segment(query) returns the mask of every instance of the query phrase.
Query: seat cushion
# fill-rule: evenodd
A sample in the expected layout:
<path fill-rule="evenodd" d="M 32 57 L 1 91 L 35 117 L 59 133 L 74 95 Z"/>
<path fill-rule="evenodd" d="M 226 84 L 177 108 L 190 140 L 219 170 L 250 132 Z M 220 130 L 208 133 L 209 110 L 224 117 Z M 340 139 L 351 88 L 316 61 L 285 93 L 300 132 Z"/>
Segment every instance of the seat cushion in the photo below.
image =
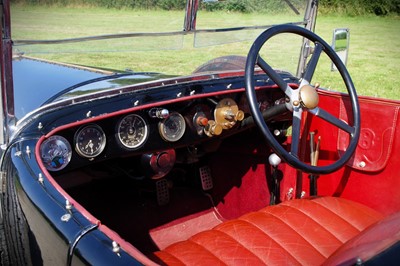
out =
<path fill-rule="evenodd" d="M 333 253 L 347 241 L 357 235 L 367 227 L 383 218 L 381 214 L 360 204 L 340 198 L 328 197 L 301 199 L 287 201 L 275 206 L 269 206 L 258 211 L 244 215 L 237 219 L 225 222 L 212 229 L 196 234 L 187 240 L 172 244 L 163 250 L 155 253 L 160 263 L 170 265 L 252 265 L 273 264 L 277 265 L 288 264 L 311 265 L 320 265 Z"/>

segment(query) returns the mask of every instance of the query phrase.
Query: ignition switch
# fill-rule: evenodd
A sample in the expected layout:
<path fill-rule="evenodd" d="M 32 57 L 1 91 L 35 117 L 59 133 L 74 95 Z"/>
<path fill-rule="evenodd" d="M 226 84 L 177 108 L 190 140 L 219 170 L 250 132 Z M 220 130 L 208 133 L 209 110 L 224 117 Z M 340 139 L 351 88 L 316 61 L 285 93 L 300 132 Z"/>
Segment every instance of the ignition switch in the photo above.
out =
<path fill-rule="evenodd" d="M 234 100 L 230 98 L 225 98 L 220 101 L 217 105 L 214 112 L 215 121 L 216 123 L 221 125 L 223 129 L 229 129 L 233 127 L 238 121 L 242 121 L 244 118 L 244 113 L 241 109 L 240 111 L 238 106 Z"/>

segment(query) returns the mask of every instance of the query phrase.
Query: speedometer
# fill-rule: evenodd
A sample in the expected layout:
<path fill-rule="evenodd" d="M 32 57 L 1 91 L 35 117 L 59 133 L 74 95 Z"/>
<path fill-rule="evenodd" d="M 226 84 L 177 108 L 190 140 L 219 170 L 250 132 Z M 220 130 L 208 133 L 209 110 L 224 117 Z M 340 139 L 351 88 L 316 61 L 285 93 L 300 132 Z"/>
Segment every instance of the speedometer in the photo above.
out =
<path fill-rule="evenodd" d="M 100 126 L 94 124 L 90 124 L 79 129 L 75 135 L 75 149 L 78 154 L 84 157 L 89 158 L 93 158 L 97 156 L 104 150 L 106 143 L 106 137 L 104 132 Z"/>
<path fill-rule="evenodd" d="M 118 124 L 117 131 L 117 135 L 118 139 L 123 146 L 129 149 L 136 149 L 143 145 L 147 139 L 149 134 L 148 126 L 145 120 L 140 116 L 136 114 L 130 114 L 121 119 Z"/>

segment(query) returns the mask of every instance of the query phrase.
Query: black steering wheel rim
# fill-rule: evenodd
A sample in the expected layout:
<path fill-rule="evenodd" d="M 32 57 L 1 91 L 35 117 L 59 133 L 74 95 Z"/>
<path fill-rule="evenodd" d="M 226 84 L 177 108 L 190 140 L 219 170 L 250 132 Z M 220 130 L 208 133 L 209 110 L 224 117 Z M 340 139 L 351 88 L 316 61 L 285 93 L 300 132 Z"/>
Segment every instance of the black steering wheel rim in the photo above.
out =
<path fill-rule="evenodd" d="M 354 153 L 357 146 L 360 133 L 360 110 L 356 91 L 350 75 L 345 66 L 334 50 L 321 38 L 313 32 L 298 26 L 287 24 L 272 27 L 263 32 L 254 42 L 248 54 L 245 70 L 245 80 L 246 94 L 252 115 L 256 124 L 267 141 L 275 152 L 291 166 L 304 172 L 318 174 L 325 174 L 333 172 L 344 166 Z M 350 98 L 350 101 L 353 113 L 353 126 L 349 126 L 348 130 L 350 141 L 346 151 L 334 162 L 328 165 L 320 166 L 314 166 L 306 163 L 300 160 L 297 155 L 289 152 L 277 141 L 268 127 L 258 107 L 254 82 L 255 65 L 262 63 L 262 69 L 279 87 L 282 91 L 287 91 L 288 86 L 270 66 L 259 57 L 259 52 L 264 44 L 272 37 L 282 33 L 291 33 L 299 35 L 306 38 L 318 46 L 320 50 L 325 52 L 335 65 L 343 80 Z M 316 62 L 311 71 L 310 78 L 311 80 L 316 66 Z M 292 139 L 292 143 L 300 140 Z M 337 121 L 334 123 L 339 123 L 339 119 L 333 121 Z"/>

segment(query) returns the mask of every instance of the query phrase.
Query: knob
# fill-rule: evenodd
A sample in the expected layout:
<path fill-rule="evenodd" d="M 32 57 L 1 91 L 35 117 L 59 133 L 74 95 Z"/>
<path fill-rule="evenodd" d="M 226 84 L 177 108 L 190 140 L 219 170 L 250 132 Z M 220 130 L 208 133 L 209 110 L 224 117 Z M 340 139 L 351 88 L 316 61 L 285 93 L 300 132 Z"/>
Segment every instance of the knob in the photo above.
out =
<path fill-rule="evenodd" d="M 150 177 L 152 179 L 158 179 L 163 177 L 171 171 L 176 161 L 176 157 L 175 150 L 171 149 L 164 151 L 146 154 L 143 154 L 141 158 L 141 162 L 146 176 Z"/>
<path fill-rule="evenodd" d="M 216 123 L 221 125 L 223 129 L 229 129 L 236 125 L 237 122 L 243 120 L 245 115 L 243 111 L 239 109 L 238 105 L 236 103 L 233 99 L 229 98 L 226 98 L 219 101 L 214 111 L 214 116 Z"/>
<path fill-rule="evenodd" d="M 160 169 L 166 169 L 172 166 L 173 164 L 173 160 L 170 158 L 172 157 L 169 153 L 165 152 L 160 152 L 162 153 L 158 154 L 156 161 L 157 165 Z"/>
<path fill-rule="evenodd" d="M 304 85 L 304 86 L 300 88 L 299 96 L 300 98 L 300 103 L 305 107 L 308 109 L 313 109 L 317 107 L 319 102 L 319 97 L 317 91 L 312 86 L 308 85 Z"/>
<path fill-rule="evenodd" d="M 235 115 L 235 121 L 242 121 L 244 118 L 244 112 L 241 110 L 239 110 Z"/>
<path fill-rule="evenodd" d="M 204 129 L 204 133 L 205 132 L 207 136 L 211 137 L 215 135 L 219 135 L 221 134 L 223 129 L 221 125 L 217 124 L 214 120 L 209 120 L 208 123 Z"/>
<path fill-rule="evenodd" d="M 205 117 L 201 116 L 199 116 L 196 120 L 197 125 L 205 127 L 206 126 L 207 126 L 209 120 Z"/>
<path fill-rule="evenodd" d="M 164 119 L 169 117 L 169 113 L 168 109 L 160 108 L 152 108 L 151 110 L 150 108 L 149 115 L 150 117 L 155 118 Z"/>
<path fill-rule="evenodd" d="M 280 158 L 277 154 L 273 153 L 269 156 L 268 160 L 269 158 L 269 164 L 273 167 L 275 168 L 276 167 L 281 163 L 281 159 Z"/>
<path fill-rule="evenodd" d="M 226 120 L 231 121 L 242 121 L 244 117 L 244 112 L 240 110 L 239 109 L 236 113 L 232 112 L 234 111 L 230 109 L 226 111 L 225 112 L 224 116 Z"/>

